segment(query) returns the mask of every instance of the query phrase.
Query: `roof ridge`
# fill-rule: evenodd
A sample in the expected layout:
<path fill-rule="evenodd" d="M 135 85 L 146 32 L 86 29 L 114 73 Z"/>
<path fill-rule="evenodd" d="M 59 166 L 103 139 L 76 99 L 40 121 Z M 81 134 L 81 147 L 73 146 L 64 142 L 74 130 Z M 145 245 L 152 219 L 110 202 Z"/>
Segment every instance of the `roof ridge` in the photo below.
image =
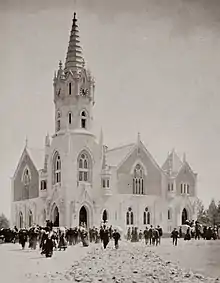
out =
<path fill-rule="evenodd" d="M 130 143 L 128 144 L 127 144 L 115 147 L 107 150 L 107 152 L 108 152 L 120 149 L 126 147 L 131 146 L 136 144 L 134 143 Z"/>

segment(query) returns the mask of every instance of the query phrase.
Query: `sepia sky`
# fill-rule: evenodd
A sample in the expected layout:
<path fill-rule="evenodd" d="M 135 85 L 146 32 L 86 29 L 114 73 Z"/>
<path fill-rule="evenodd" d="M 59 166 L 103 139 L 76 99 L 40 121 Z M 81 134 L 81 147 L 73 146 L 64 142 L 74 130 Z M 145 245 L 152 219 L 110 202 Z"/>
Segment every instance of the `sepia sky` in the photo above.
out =
<path fill-rule="evenodd" d="M 104 133 L 104 141 L 110 147 L 136 141 L 138 130 L 143 141 L 160 166 L 165 161 L 168 152 L 174 147 L 181 157 L 185 151 L 188 160 L 194 171 L 198 173 L 198 194 L 207 206 L 212 197 L 220 200 L 220 1 L 214 0 L 81 0 L 76 3 L 79 21 L 81 42 L 86 63 L 96 78 L 95 131 L 98 135 L 102 126 Z M 75 1 L 45 0 L 7 1 L 0 0 L 0 33 L 1 37 L 0 52 L 0 128 L 1 132 L 0 145 L 0 170 L 1 188 L 0 211 L 9 216 L 10 210 L 10 178 L 13 174 L 25 144 L 26 135 L 30 147 L 43 148 L 45 134 L 54 132 L 53 75 L 60 59 L 65 59 L 75 5 Z"/>

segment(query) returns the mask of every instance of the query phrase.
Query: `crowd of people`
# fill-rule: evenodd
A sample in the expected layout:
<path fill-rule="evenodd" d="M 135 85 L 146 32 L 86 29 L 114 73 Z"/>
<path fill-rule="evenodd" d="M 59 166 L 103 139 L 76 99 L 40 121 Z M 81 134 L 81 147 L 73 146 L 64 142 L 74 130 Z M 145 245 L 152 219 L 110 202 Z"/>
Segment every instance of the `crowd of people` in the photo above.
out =
<path fill-rule="evenodd" d="M 82 247 L 88 247 L 90 243 L 102 243 L 104 250 L 109 245 L 110 240 L 114 240 L 114 245 L 116 249 L 119 247 L 119 241 L 121 238 L 121 231 L 112 227 L 113 226 L 108 227 L 106 223 L 102 223 L 99 228 L 95 227 L 87 229 L 85 223 L 81 223 L 79 227 L 72 228 L 60 227 L 61 228 L 53 227 L 52 221 L 47 221 L 46 227 L 40 227 L 39 225 L 35 225 L 29 229 L 23 228 L 19 230 L 15 227 L 12 229 L 0 229 L 0 239 L 4 240 L 4 242 L 10 242 L 14 243 L 18 242 L 24 250 L 28 242 L 28 248 L 36 250 L 38 244 L 41 251 L 41 254 L 51 258 L 54 250 L 66 250 L 69 244 L 71 246 L 82 242 Z M 198 221 L 188 221 L 183 225 L 178 228 L 180 229 L 174 228 L 170 235 L 173 240 L 173 245 L 177 245 L 179 237 L 188 241 L 194 238 L 198 239 L 202 238 L 206 240 L 216 239 L 220 239 L 220 230 L 218 226 L 211 227 L 207 227 L 198 223 Z M 151 225 L 140 231 L 137 227 L 129 227 L 126 234 L 126 240 L 134 243 L 142 241 L 147 245 L 157 246 L 161 243 L 161 239 L 163 235 L 163 230 L 159 225 L 155 227 Z"/>
<path fill-rule="evenodd" d="M 28 248 L 36 250 L 38 244 L 41 251 L 41 254 L 47 257 L 52 257 L 54 250 L 66 250 L 68 246 L 75 245 L 81 242 L 84 247 L 88 247 L 90 243 L 102 243 L 105 250 L 110 240 L 113 239 L 116 250 L 118 247 L 119 240 L 121 236 L 118 230 L 111 227 L 113 226 L 107 227 L 107 224 L 102 223 L 99 229 L 95 227 L 87 229 L 85 223 L 81 223 L 79 227 L 72 228 L 60 227 L 59 228 L 53 227 L 52 221 L 47 221 L 46 227 L 40 227 L 39 225 L 35 225 L 29 229 L 23 228 L 19 230 L 15 227 L 12 229 L 2 229 L 0 232 L 0 236 L 4 237 L 4 242 L 10 242 L 14 243 L 18 242 L 24 250 L 28 242 Z"/>
<path fill-rule="evenodd" d="M 129 226 L 127 233 L 127 240 L 132 242 L 136 242 L 144 240 L 146 245 L 149 243 L 151 245 L 156 245 L 156 246 L 161 243 L 161 237 L 163 236 L 163 232 L 162 228 L 158 225 L 157 227 L 153 227 L 153 225 L 150 225 L 150 229 L 146 226 L 144 231 L 140 230 L 141 231 L 138 231 L 138 227 L 134 227 L 130 228 Z"/>
<path fill-rule="evenodd" d="M 184 240 L 188 241 L 192 239 L 199 240 L 202 238 L 205 240 L 209 240 L 214 239 L 212 240 L 220 239 L 220 230 L 218 226 L 216 225 L 212 227 L 211 226 L 207 227 L 206 225 L 202 225 L 197 221 L 186 221 L 185 225 L 181 226 L 180 227 L 178 231 L 175 227 L 171 233 L 171 237 L 173 238 L 173 245 L 177 245 L 178 238 L 184 238 Z M 183 231 L 183 228 L 187 229 L 186 230 L 186 232 Z"/>

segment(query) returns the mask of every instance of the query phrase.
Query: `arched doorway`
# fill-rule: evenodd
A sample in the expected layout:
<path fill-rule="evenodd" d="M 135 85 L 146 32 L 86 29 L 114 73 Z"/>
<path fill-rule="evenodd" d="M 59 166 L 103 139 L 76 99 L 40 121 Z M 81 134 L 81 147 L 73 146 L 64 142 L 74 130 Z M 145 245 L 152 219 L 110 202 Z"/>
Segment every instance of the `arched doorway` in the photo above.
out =
<path fill-rule="evenodd" d="M 55 227 L 59 227 L 59 211 L 57 206 L 55 206 L 53 213 L 53 224 Z"/>
<path fill-rule="evenodd" d="M 183 226 L 186 222 L 187 219 L 188 221 L 188 214 L 186 208 L 184 208 L 182 212 L 182 224 Z"/>
<path fill-rule="evenodd" d="M 87 208 L 86 210 L 85 206 L 82 206 L 79 212 L 79 224 L 80 226 L 83 222 L 86 226 L 87 228 L 88 226 L 88 219 Z"/>
<path fill-rule="evenodd" d="M 108 219 L 107 211 L 105 210 L 104 210 L 102 215 L 102 219 L 104 223 L 106 223 Z"/>
<path fill-rule="evenodd" d="M 23 215 L 21 211 L 19 214 L 19 228 L 23 228 Z"/>

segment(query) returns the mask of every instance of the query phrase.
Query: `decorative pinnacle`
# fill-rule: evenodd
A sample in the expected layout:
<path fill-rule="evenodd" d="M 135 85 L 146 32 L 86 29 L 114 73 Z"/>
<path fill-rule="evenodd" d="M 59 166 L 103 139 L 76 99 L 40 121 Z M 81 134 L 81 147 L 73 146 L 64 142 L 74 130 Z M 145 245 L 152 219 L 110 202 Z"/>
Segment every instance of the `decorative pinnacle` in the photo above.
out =
<path fill-rule="evenodd" d="M 79 34 L 78 36 L 79 32 L 77 22 L 76 13 L 74 13 L 74 15 L 71 32 L 70 35 L 69 44 L 66 59 L 64 72 L 66 73 L 70 70 L 72 71 L 76 71 L 83 68 L 83 62 L 84 60 L 82 54 L 82 49 L 80 45 Z"/>
<path fill-rule="evenodd" d="M 28 137 L 26 135 L 25 144 L 25 148 L 29 147 L 28 146 Z"/>
<path fill-rule="evenodd" d="M 186 153 L 184 151 L 183 157 L 183 161 L 185 164 L 186 160 Z"/>
<path fill-rule="evenodd" d="M 62 61 L 60 59 L 59 64 L 59 68 L 61 71 L 62 67 Z"/>

